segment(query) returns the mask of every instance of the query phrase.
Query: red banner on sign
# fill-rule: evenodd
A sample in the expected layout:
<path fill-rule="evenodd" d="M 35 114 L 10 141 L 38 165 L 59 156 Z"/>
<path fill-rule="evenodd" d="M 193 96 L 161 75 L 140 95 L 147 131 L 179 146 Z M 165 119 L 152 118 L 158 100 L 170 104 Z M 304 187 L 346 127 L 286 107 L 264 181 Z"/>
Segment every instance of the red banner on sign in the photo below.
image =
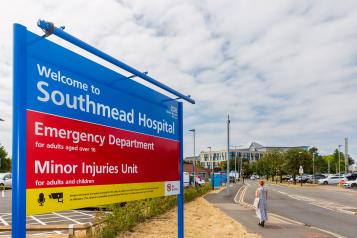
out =
<path fill-rule="evenodd" d="M 166 181 L 179 181 L 179 142 L 177 141 L 143 134 L 106 126 L 61 117 L 33 111 L 27 111 L 27 188 L 35 188 L 96 185 L 136 183 Z"/>

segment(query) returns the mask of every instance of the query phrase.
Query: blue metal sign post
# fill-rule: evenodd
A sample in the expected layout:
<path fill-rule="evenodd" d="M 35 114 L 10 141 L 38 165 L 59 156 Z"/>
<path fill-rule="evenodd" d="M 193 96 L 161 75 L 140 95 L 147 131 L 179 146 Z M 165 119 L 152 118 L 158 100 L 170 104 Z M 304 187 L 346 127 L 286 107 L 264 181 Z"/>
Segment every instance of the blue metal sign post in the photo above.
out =
<path fill-rule="evenodd" d="M 151 197 L 178 195 L 178 237 L 184 237 L 183 146 L 183 103 L 155 91 L 109 69 L 72 52 L 29 31 L 22 25 L 14 24 L 14 52 L 13 165 L 13 196 L 12 237 L 26 237 L 26 214 L 39 214 L 48 212 L 72 209 L 90 205 L 98 205 L 118 202 L 122 199 L 133 200 Z M 38 26 L 44 30 L 47 37 L 53 34 L 113 64 L 190 103 L 194 103 L 194 100 L 163 84 L 56 27 L 51 23 L 39 21 Z M 118 192 L 123 188 L 151 190 L 145 195 L 129 195 L 125 198 L 112 196 L 102 200 L 102 196 L 78 199 L 82 194 L 99 189 L 102 194 L 114 192 L 113 185 Z M 52 172 L 48 169 L 51 163 L 62 167 L 73 168 L 72 172 Z M 104 175 L 85 172 L 94 166 L 100 166 L 107 169 Z M 123 166 L 135 162 L 132 168 L 133 175 L 128 176 L 123 173 Z M 154 172 L 157 168 L 152 166 L 155 162 L 160 164 L 162 173 Z M 123 148 L 126 138 L 133 138 L 127 146 L 132 148 Z M 62 196 L 60 205 L 53 196 Z M 52 134 L 44 135 L 46 128 L 50 128 Z M 75 172 L 76 166 L 82 166 L 79 172 Z M 141 173 L 134 172 L 139 165 Z M 80 137 L 74 137 L 75 133 L 81 133 Z M 54 130 L 59 130 L 55 137 Z M 117 172 L 120 166 L 122 172 Z"/>
<path fill-rule="evenodd" d="M 180 193 L 178 196 L 178 203 L 177 201 L 178 209 L 178 236 L 179 238 L 183 238 L 184 236 L 184 184 L 183 179 L 184 181 L 183 175 L 184 171 L 183 170 L 184 165 L 183 160 L 183 106 L 181 102 L 179 102 L 178 107 L 178 113 L 180 118 L 179 123 L 179 128 L 180 152 Z"/>
<path fill-rule="evenodd" d="M 23 67 L 27 64 L 26 60 L 27 48 L 27 31 L 25 27 L 16 23 L 14 26 L 14 48 L 13 55 L 14 64 L 13 73 L 14 77 L 13 84 L 14 89 L 13 100 L 13 164 L 12 168 L 13 178 L 12 201 L 12 237 L 21 238 L 26 236 L 26 178 L 26 114 L 26 67 Z"/>

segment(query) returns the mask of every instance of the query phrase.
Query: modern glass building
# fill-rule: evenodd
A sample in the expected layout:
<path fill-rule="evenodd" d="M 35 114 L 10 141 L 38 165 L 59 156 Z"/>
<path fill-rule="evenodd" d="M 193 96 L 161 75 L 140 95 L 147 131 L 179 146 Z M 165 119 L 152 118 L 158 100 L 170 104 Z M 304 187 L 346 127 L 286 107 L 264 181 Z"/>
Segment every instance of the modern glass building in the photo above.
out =
<path fill-rule="evenodd" d="M 230 158 L 234 159 L 234 158 L 251 161 L 255 161 L 260 159 L 263 155 L 263 154 L 274 150 L 285 151 L 292 148 L 300 148 L 306 150 L 310 147 L 308 146 L 294 146 L 290 147 L 278 146 L 264 146 L 256 142 L 252 142 L 248 148 L 234 148 L 234 147 L 230 149 Z M 200 151 L 200 162 L 203 167 L 211 169 L 219 166 L 220 163 L 227 160 L 227 150 L 219 150 L 213 151 Z M 213 163 L 213 168 L 212 166 Z"/>

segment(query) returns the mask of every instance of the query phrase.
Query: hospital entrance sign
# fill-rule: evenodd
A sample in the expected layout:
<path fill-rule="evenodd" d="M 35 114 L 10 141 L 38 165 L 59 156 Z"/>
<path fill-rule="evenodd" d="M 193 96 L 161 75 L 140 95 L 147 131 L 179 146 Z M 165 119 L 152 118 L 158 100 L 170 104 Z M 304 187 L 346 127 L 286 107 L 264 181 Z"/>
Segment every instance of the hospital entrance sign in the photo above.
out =
<path fill-rule="evenodd" d="M 21 155 L 17 167 L 24 172 L 18 174 L 19 187 L 25 189 L 27 215 L 38 214 L 161 196 L 175 195 L 180 193 L 180 142 L 179 133 L 182 117 L 178 102 L 101 65 L 33 33 L 28 31 L 23 26 L 15 25 L 15 75 L 14 88 L 15 100 L 14 137 L 16 149 L 24 146 L 26 153 Z M 16 50 L 22 51 L 16 55 Z"/>

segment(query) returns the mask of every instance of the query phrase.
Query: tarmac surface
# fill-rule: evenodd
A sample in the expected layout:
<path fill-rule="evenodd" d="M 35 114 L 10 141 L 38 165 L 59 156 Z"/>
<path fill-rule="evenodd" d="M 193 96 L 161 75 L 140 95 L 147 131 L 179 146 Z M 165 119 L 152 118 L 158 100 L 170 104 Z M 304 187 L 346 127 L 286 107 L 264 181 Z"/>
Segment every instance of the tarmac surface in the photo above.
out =
<path fill-rule="evenodd" d="M 31 216 L 27 216 L 26 221 L 26 225 L 44 225 L 42 226 L 51 225 L 72 225 L 89 223 L 94 221 L 97 211 L 95 210 L 89 210 L 82 209 L 78 210 L 72 210 L 36 215 Z M 0 192 L 0 226 L 7 226 L 12 224 L 11 202 L 12 198 L 11 189 Z M 27 232 L 29 233 L 38 235 L 45 234 L 65 234 L 69 231 L 58 231 L 54 231 L 38 232 Z M 12 233 L 8 231 L 0 231 L 0 237 L 7 236 Z"/>
<path fill-rule="evenodd" d="M 287 237 L 291 238 L 298 237 L 350 237 L 352 238 L 357 236 L 357 217 L 355 211 L 357 211 L 356 201 L 357 195 L 356 191 L 346 189 L 342 188 L 338 190 L 334 187 L 311 186 L 302 188 L 295 186 L 290 187 L 268 184 L 267 187 L 269 192 L 268 197 L 268 205 L 269 219 L 266 226 L 263 228 L 257 225 L 258 221 L 254 209 L 251 204 L 253 203 L 255 190 L 258 186 L 256 181 L 246 181 L 244 186 L 240 183 L 234 185 L 231 189 L 230 195 L 224 190 L 219 193 L 206 195 L 205 199 L 213 204 L 231 217 L 239 222 L 246 227 L 248 231 L 259 234 L 263 237 Z"/>

